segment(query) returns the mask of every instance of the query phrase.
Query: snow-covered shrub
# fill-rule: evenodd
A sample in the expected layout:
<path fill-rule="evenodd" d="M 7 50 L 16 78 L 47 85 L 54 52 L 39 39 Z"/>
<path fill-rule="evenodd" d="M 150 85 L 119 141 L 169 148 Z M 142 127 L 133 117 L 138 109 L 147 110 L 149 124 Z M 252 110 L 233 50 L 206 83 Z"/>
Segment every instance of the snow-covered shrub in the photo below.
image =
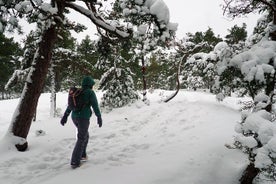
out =
<path fill-rule="evenodd" d="M 249 160 L 254 163 L 255 167 L 260 169 L 261 173 L 259 174 L 270 179 L 276 180 L 276 126 L 274 116 L 274 112 L 269 112 L 265 110 L 269 101 L 269 97 L 263 94 L 258 94 L 255 98 L 254 102 L 255 106 L 252 112 L 248 111 L 243 111 L 241 121 L 236 125 L 235 130 L 238 133 L 235 137 L 235 141 L 234 145 L 245 153 L 249 155 Z"/>
<path fill-rule="evenodd" d="M 225 98 L 225 95 L 222 93 L 218 93 L 216 96 L 216 100 L 220 102 L 224 100 L 223 99 Z"/>
<path fill-rule="evenodd" d="M 204 89 L 209 89 L 211 90 L 214 83 L 215 76 L 217 75 L 216 68 L 216 56 L 214 53 L 210 52 L 211 53 L 197 53 L 191 56 L 187 61 L 184 66 L 185 70 L 185 74 L 187 78 L 186 83 L 187 81 L 187 87 L 195 90 L 199 88 Z"/>
<path fill-rule="evenodd" d="M 195 90 L 195 91 L 200 88 L 203 88 L 204 83 L 202 79 L 202 77 L 198 76 L 189 76 L 187 79 L 188 88 L 191 89 Z"/>
<path fill-rule="evenodd" d="M 247 100 L 245 101 L 240 101 L 237 103 L 241 105 L 241 106 L 240 110 L 243 111 L 249 111 L 254 108 L 254 102 L 251 100 Z"/>
<path fill-rule="evenodd" d="M 100 82 L 100 86 L 104 86 L 102 88 L 104 92 L 100 105 L 108 110 L 113 110 L 111 109 L 116 108 L 121 107 L 134 102 L 138 99 L 139 99 L 139 95 L 138 94 L 135 90 L 133 80 L 129 70 L 125 69 L 112 67 L 104 74 Z"/>

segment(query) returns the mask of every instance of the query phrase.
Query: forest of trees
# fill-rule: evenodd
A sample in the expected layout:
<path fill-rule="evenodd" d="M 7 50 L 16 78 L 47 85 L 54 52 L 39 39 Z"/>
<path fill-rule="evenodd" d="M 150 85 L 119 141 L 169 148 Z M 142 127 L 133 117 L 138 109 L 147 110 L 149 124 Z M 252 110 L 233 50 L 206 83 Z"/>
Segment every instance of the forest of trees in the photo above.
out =
<path fill-rule="evenodd" d="M 137 46 L 134 40 L 130 40 L 119 43 L 104 43 L 103 39 L 93 40 L 87 35 L 79 44 L 71 35 L 69 31 L 61 33 L 64 35 L 62 40 L 58 42 L 53 51 L 53 57 L 52 59 L 54 63 L 49 70 L 43 90 L 43 92 L 51 92 L 53 86 L 56 92 L 66 90 L 73 85 L 78 85 L 84 75 L 91 75 L 96 79 L 101 80 L 100 89 L 108 88 L 105 83 L 111 80 L 107 78 L 103 79 L 111 68 L 118 70 L 126 70 L 125 76 L 121 76 L 124 81 L 126 77 L 132 76 L 131 79 L 134 91 L 143 90 L 142 73 L 143 67 L 142 67 L 137 54 Z M 213 32 L 212 28 L 208 28 L 205 32 L 187 33 L 187 37 L 183 38 L 177 42 L 177 46 L 170 46 L 165 48 L 160 45 L 153 49 L 145 57 L 146 82 L 148 88 L 159 89 L 174 90 L 176 86 L 176 80 L 175 76 L 178 65 L 183 55 L 190 51 L 188 59 L 181 64 L 181 88 L 198 89 L 207 89 L 212 90 L 213 76 L 208 76 L 202 71 L 207 69 L 208 62 L 216 64 L 218 60 L 210 61 L 205 61 L 205 58 L 200 58 L 203 53 L 207 55 L 214 50 L 215 46 L 220 42 L 226 42 L 230 46 L 234 48 L 235 44 L 244 45 L 247 37 L 246 24 L 241 27 L 236 25 L 228 30 L 228 34 L 223 38 Z M 30 32 L 23 41 L 21 46 L 19 43 L 14 42 L 12 38 L 8 38 L 1 32 L 1 44 L 3 44 L 1 56 L 1 86 L 0 85 L 1 94 L 0 99 L 7 99 L 17 97 L 21 94 L 25 79 L 32 64 L 32 59 L 34 56 L 36 47 L 35 42 L 36 39 L 33 32 Z M 54 86 L 50 83 L 54 75 Z M 193 58 L 197 58 L 194 64 L 192 61 Z M 193 48 L 201 48 L 192 52 Z M 198 79 L 191 79 L 193 77 Z"/>
<path fill-rule="evenodd" d="M 223 38 L 213 32 L 212 28 L 194 33 L 187 33 L 184 38 L 175 38 L 176 26 L 153 11 L 149 11 L 152 5 L 147 1 L 132 1 L 118 0 L 114 1 L 112 9 L 107 12 L 103 10 L 103 4 L 109 2 L 103 1 L 83 0 L 84 7 L 79 5 L 73 0 L 51 0 L 49 4 L 38 0 L 10 1 L 0 1 L 0 42 L 1 46 L 0 55 L 0 99 L 16 98 L 22 95 L 20 103 L 11 123 L 10 133 L 19 138 L 16 148 L 22 152 L 28 148 L 27 137 L 30 126 L 35 113 L 37 102 L 41 93 L 50 91 L 54 108 L 55 94 L 60 91 L 66 90 L 73 85 L 78 85 L 83 75 L 90 75 L 99 80 L 99 90 L 103 90 L 104 94 L 101 106 L 109 110 L 129 104 L 139 99 L 141 93 L 143 102 L 147 100 L 146 95 L 148 89 L 161 89 L 170 90 L 189 89 L 194 90 L 203 89 L 222 96 L 228 96 L 234 93 L 240 96 L 246 95 L 252 97 L 253 104 L 250 111 L 242 115 L 242 119 L 236 131 L 240 135 L 235 141 L 235 147 L 247 153 L 250 163 L 245 173 L 241 179 L 241 183 L 250 183 L 260 171 L 263 176 L 276 179 L 275 163 L 276 153 L 270 142 L 274 137 L 274 113 L 276 69 L 276 13 L 276 1 L 260 0 L 254 0 L 238 1 L 226 0 L 222 10 L 225 15 L 233 18 L 254 12 L 258 12 L 262 17 L 256 24 L 253 34 L 248 34 L 246 30 L 246 22 L 241 26 L 236 25 L 228 29 L 228 34 Z M 92 39 L 88 36 L 78 43 L 71 35 L 72 31 L 80 32 L 90 25 L 82 25 L 71 22 L 66 18 L 71 9 L 90 19 L 92 24 L 96 25 L 98 33 L 98 39 Z M 16 43 L 12 38 L 8 38 L 6 33 L 15 31 L 22 32 L 19 19 L 24 19 L 31 23 L 36 23 L 37 28 L 26 35 L 22 43 Z M 250 126 L 252 116 L 258 117 L 266 122 L 264 126 L 261 120 L 257 126 Z M 249 138 L 254 144 L 248 144 Z"/>

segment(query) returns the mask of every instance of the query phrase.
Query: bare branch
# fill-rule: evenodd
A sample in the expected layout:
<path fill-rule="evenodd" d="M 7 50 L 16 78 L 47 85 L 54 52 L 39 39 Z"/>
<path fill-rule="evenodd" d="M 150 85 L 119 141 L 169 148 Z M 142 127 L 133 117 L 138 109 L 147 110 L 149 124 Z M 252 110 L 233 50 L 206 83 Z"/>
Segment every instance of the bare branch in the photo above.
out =
<path fill-rule="evenodd" d="M 223 14 L 224 16 L 228 7 L 229 9 L 230 4 L 234 1 L 233 0 L 227 1 L 228 0 L 224 0 L 224 3 L 227 5 L 223 6 Z"/>
<path fill-rule="evenodd" d="M 166 103 L 173 99 L 178 93 L 180 89 L 180 84 L 179 75 L 181 71 L 180 71 L 182 63 L 186 62 L 188 57 L 195 53 L 199 52 L 205 45 L 206 47 L 206 43 L 201 43 L 203 44 L 198 45 L 191 50 L 186 50 L 182 45 L 177 42 L 176 41 L 176 46 L 178 46 L 180 51 L 180 48 L 184 54 L 180 61 L 179 60 L 176 76 L 176 82 L 177 86 L 176 87 L 176 91 L 170 96 L 166 99 L 163 101 Z"/>

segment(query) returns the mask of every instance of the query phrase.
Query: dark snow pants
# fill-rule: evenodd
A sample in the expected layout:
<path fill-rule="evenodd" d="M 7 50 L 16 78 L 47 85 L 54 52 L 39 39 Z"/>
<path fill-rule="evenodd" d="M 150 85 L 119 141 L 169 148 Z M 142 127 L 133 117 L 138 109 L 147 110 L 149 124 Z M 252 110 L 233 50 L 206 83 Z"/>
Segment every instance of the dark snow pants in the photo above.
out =
<path fill-rule="evenodd" d="M 90 122 L 89 119 L 76 118 L 72 118 L 73 122 L 77 128 L 78 133 L 77 134 L 77 140 L 72 154 L 71 161 L 71 165 L 80 165 L 80 161 L 82 157 L 86 157 L 86 149 L 88 142 L 89 138 L 89 134 L 88 130 Z"/>

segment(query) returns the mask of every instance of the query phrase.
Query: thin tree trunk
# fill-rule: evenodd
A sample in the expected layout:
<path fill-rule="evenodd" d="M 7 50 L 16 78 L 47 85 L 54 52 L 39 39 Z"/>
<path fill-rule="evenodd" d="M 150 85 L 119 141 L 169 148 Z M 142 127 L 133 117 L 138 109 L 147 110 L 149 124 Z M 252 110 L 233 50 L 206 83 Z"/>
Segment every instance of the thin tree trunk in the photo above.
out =
<path fill-rule="evenodd" d="M 56 82 L 55 78 L 56 80 L 54 69 L 53 63 L 50 69 L 51 86 L 50 90 L 51 89 L 50 105 L 50 117 L 55 117 L 56 115 L 56 92 L 55 88 L 56 90 L 56 85 L 55 80 Z"/>
<path fill-rule="evenodd" d="M 184 61 L 186 61 L 189 55 L 190 54 L 184 54 L 184 55 L 179 62 L 177 67 L 176 80 L 176 90 L 174 94 L 173 94 L 165 100 L 163 101 L 166 103 L 173 99 L 178 93 L 180 89 L 180 81 L 179 76 L 181 71 L 179 70 L 181 70 L 181 66 Z"/>
<path fill-rule="evenodd" d="M 143 101 L 146 101 L 147 100 L 146 93 L 147 95 L 147 90 L 146 75 L 146 70 L 144 56 L 142 56 L 142 73 L 143 87 Z"/>
<path fill-rule="evenodd" d="M 178 93 L 180 89 L 180 82 L 179 77 L 181 65 L 184 59 L 185 57 L 186 59 L 185 55 L 184 57 L 181 57 L 183 58 L 179 61 L 177 69 L 176 82 L 176 86 L 177 84 L 176 89 L 176 90 L 174 94 L 169 97 L 165 100 L 163 101 L 166 103 L 168 102 L 175 97 Z"/>

